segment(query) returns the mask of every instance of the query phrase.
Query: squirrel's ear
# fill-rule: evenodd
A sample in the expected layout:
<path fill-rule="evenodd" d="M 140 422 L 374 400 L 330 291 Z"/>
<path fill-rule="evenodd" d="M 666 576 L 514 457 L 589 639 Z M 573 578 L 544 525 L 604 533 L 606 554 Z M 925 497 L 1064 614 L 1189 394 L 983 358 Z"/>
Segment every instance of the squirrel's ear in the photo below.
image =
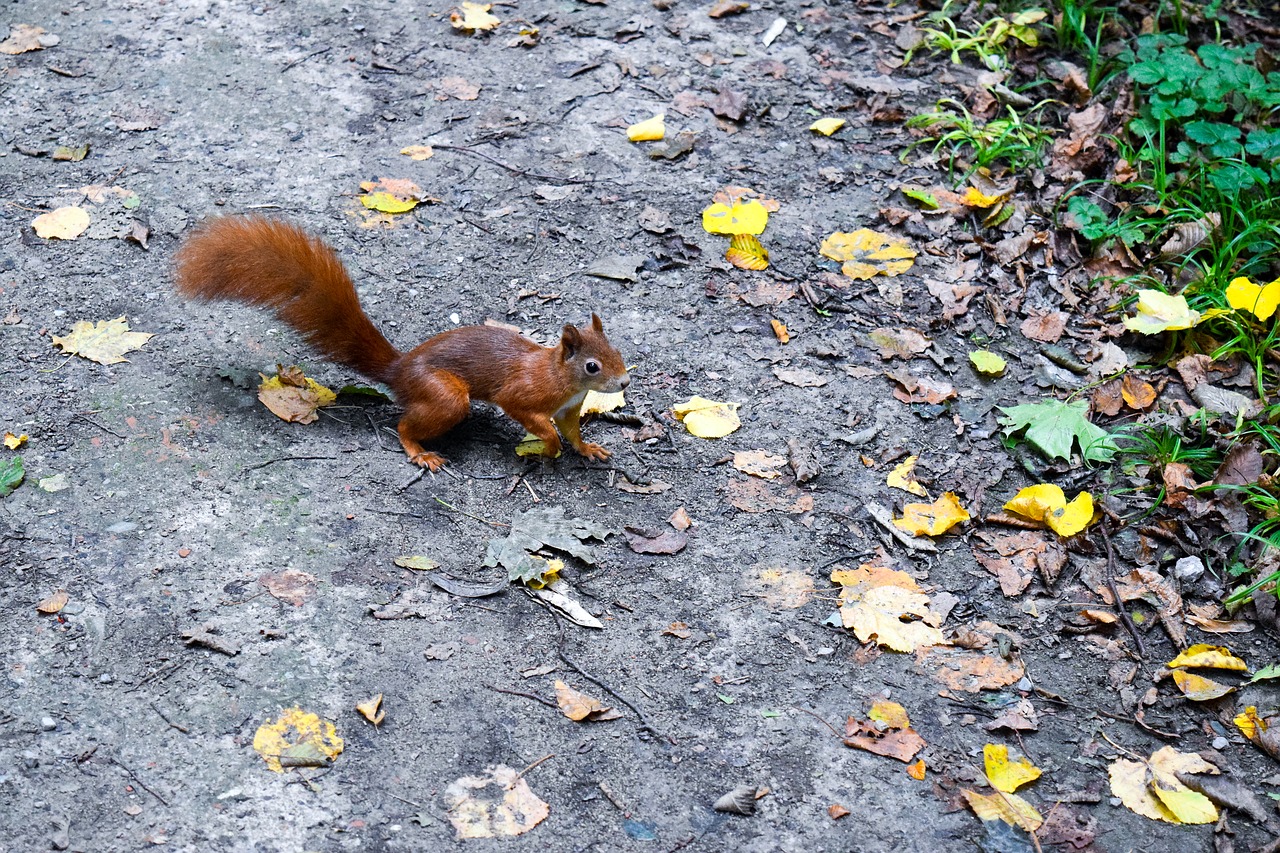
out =
<path fill-rule="evenodd" d="M 562 333 L 561 344 L 565 351 L 565 355 L 566 359 L 572 357 L 577 350 L 581 347 L 582 340 L 581 333 L 576 327 L 570 324 L 566 324 L 563 328 Z"/>
<path fill-rule="evenodd" d="M 594 331 L 598 333 L 603 333 L 603 328 L 601 319 L 594 311 L 591 315 L 591 324 Z"/>

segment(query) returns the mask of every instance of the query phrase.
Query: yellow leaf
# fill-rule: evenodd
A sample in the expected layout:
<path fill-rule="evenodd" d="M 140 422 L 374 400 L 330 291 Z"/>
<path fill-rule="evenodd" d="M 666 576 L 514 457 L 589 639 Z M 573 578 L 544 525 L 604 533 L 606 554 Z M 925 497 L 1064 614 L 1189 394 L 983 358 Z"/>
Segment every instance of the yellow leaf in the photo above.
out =
<path fill-rule="evenodd" d="M 60 347 L 64 352 L 81 356 L 101 364 L 112 364 L 129 361 L 122 354 L 142 347 L 154 334 L 131 332 L 124 316 L 108 321 L 79 321 L 74 324 L 70 333 L 64 337 L 52 336 L 52 343 Z"/>
<path fill-rule="evenodd" d="M 1025 758 L 1015 761 L 1010 760 L 1008 746 L 1001 744 L 985 744 L 984 749 L 984 762 L 985 772 L 989 782 L 996 790 L 1011 794 L 1024 784 L 1033 781 L 1041 776 L 1042 771 Z"/>
<path fill-rule="evenodd" d="M 1238 727 L 1245 737 L 1252 741 L 1257 742 L 1261 733 L 1266 731 L 1268 727 L 1266 720 L 1259 716 L 1256 706 L 1249 705 L 1233 719 L 1234 724 Z"/>
<path fill-rule="evenodd" d="M 929 600 L 908 573 L 873 565 L 863 565 L 853 570 L 833 570 L 832 581 L 842 585 L 840 614 L 844 627 L 852 630 L 861 642 L 874 641 L 895 651 L 912 651 L 919 646 L 948 644 L 940 630 L 941 616 L 929 608 Z"/>
<path fill-rule="evenodd" d="M 878 274 L 890 277 L 898 275 L 911 268 L 918 253 L 903 240 L 866 229 L 860 229 L 853 232 L 836 232 L 829 235 L 823 240 L 820 249 L 821 254 L 830 259 L 843 262 L 842 271 L 844 275 L 859 280 L 867 280 Z"/>
<path fill-rule="evenodd" d="M 336 393 L 308 377 L 304 377 L 297 367 L 283 369 L 275 376 L 268 378 L 264 376 L 258 390 L 258 399 L 276 416 L 290 423 L 310 424 L 318 420 L 317 409 L 332 404 L 336 399 Z"/>
<path fill-rule="evenodd" d="M 1189 699 L 1193 701 L 1206 701 L 1219 698 L 1236 690 L 1233 686 L 1222 684 L 1211 679 L 1182 669 L 1175 669 L 1171 674 L 1173 680 L 1181 692 Z"/>
<path fill-rule="evenodd" d="M 846 123 L 844 119 L 830 118 L 823 118 L 817 120 L 810 125 L 808 129 L 828 137 L 841 128 Z"/>
<path fill-rule="evenodd" d="M 740 404 L 710 400 L 699 396 L 694 396 L 687 401 L 676 405 L 672 410 L 676 418 L 682 421 L 690 434 L 700 438 L 721 438 L 735 432 L 742 424 L 736 412 Z"/>
<path fill-rule="evenodd" d="M 911 477 L 915 465 L 919 458 L 916 454 L 908 457 L 891 471 L 886 482 L 889 487 L 896 488 L 921 497 L 927 497 L 926 489 Z"/>
<path fill-rule="evenodd" d="M 548 804 L 535 795 L 519 771 L 503 764 L 488 769 L 485 775 L 462 777 L 446 786 L 444 797 L 450 821 L 460 839 L 481 838 L 509 838 L 526 833 L 546 819 L 550 811 Z"/>
<path fill-rule="evenodd" d="M 1167 668 L 1174 669 L 1181 667 L 1198 667 L 1220 669 L 1232 671 L 1247 671 L 1248 667 L 1244 660 L 1234 655 L 1228 648 L 1206 644 L 1194 644 L 1166 664 Z"/>
<path fill-rule="evenodd" d="M 1145 761 L 1117 760 L 1110 765 L 1109 774 L 1112 793 L 1129 809 L 1142 816 L 1175 824 L 1194 823 L 1210 823 L 1217 819 L 1216 809 L 1206 797 L 1183 786 L 1177 779 L 1177 773 L 1217 773 L 1218 769 L 1193 753 L 1181 753 L 1166 745 Z"/>
<path fill-rule="evenodd" d="M 253 746 L 272 771 L 283 772 L 282 757 L 288 766 L 328 766 L 342 751 L 344 745 L 333 724 L 322 720 L 316 714 L 294 707 L 282 711 L 279 719 L 262 724 L 255 733 Z"/>
<path fill-rule="evenodd" d="M 450 13 L 450 20 L 453 27 L 469 33 L 492 30 L 500 24 L 500 20 L 489 12 L 493 5 L 469 2 L 462 2 L 461 7 L 461 12 L 455 11 Z"/>
<path fill-rule="evenodd" d="M 56 239 L 71 240 L 76 238 L 90 226 L 90 218 L 88 212 L 77 206 L 66 206 L 36 217 L 31 223 L 36 235 L 44 239 Z"/>
<path fill-rule="evenodd" d="M 516 455 L 522 457 L 529 457 L 545 455 L 546 444 L 543 440 L 530 433 L 527 433 L 517 444 L 515 448 Z M 557 453 L 556 459 L 563 453 L 563 449 Z"/>
<path fill-rule="evenodd" d="M 580 409 L 580 415 L 605 413 L 622 408 L 625 404 L 624 392 L 604 393 L 588 390 Z"/>
<path fill-rule="evenodd" d="M 543 564 L 541 570 L 526 579 L 525 584 L 532 589 L 542 589 L 551 585 L 560 579 L 560 574 L 564 567 L 563 559 L 549 559 L 531 554 L 530 559 L 537 563 Z"/>
<path fill-rule="evenodd" d="M 962 197 L 963 203 L 967 206 L 976 207 L 984 209 L 992 207 L 1008 198 L 1009 193 L 1003 193 L 996 195 L 988 195 L 974 187 L 968 187 Z"/>
<path fill-rule="evenodd" d="M 1062 507 L 1054 508 L 1046 514 L 1044 520 L 1053 531 L 1064 537 L 1073 536 L 1087 528 L 1094 516 L 1094 509 L 1092 497 L 1089 492 L 1080 492 L 1071 502 Z"/>
<path fill-rule="evenodd" d="M 724 257 L 730 264 L 741 269 L 757 271 L 766 269 L 768 265 L 768 252 L 757 238 L 749 234 L 734 234 Z"/>
<path fill-rule="evenodd" d="M 593 721 L 615 719 L 620 715 L 611 708 L 603 704 L 598 700 L 588 695 L 575 690 L 563 681 L 557 680 L 554 684 L 558 706 L 567 718 L 576 721 Z"/>
<path fill-rule="evenodd" d="M 904 516 L 900 519 L 894 519 L 895 526 L 914 535 L 940 535 L 959 523 L 970 519 L 970 515 L 960 504 L 958 498 L 955 494 L 948 492 L 931 504 L 916 503 L 904 505 Z"/>
<path fill-rule="evenodd" d="M 419 202 L 415 199 L 400 198 L 384 191 L 376 191 L 359 196 L 364 207 L 386 213 L 402 213 L 414 209 Z"/>
<path fill-rule="evenodd" d="M 925 778 L 926 766 L 923 759 L 919 759 L 907 767 L 907 774 L 917 781 L 921 781 Z"/>
<path fill-rule="evenodd" d="M 770 324 L 776 338 L 781 344 L 785 344 L 789 342 L 790 338 L 789 332 L 786 326 L 780 321 L 776 319 L 771 319 Z"/>
<path fill-rule="evenodd" d="M 969 357 L 976 370 L 986 376 L 1001 376 L 1007 368 L 1007 362 L 1001 356 L 986 350 L 978 350 L 970 353 Z"/>
<path fill-rule="evenodd" d="M 4 443 L 5 447 L 11 450 L 15 450 L 27 442 L 29 438 L 27 434 L 16 435 L 11 432 L 6 432 L 4 438 Z"/>
<path fill-rule="evenodd" d="M 744 199 L 728 205 L 716 201 L 702 211 L 702 221 L 704 229 L 707 233 L 734 235 L 742 234 L 759 235 L 764 231 L 768 221 L 768 211 L 760 201 L 755 199 Z"/>
<path fill-rule="evenodd" d="M 883 723 L 890 729 L 907 729 L 911 724 L 907 713 L 901 704 L 885 700 L 881 700 L 874 703 L 871 707 L 868 714 L 869 719 Z"/>
<path fill-rule="evenodd" d="M 986 821 L 998 819 L 1008 824 L 1020 827 L 1029 832 L 1033 832 L 1041 826 L 1043 819 L 1039 812 L 1024 799 L 1015 794 L 999 792 L 989 795 L 985 795 L 962 788 L 962 794 L 976 815 L 982 820 Z"/>
<path fill-rule="evenodd" d="M 1275 280 L 1264 286 L 1259 286 L 1246 277 L 1237 277 L 1230 282 L 1225 293 L 1228 304 L 1232 309 L 1249 311 L 1262 321 L 1268 320 L 1280 305 L 1280 279 Z"/>
<path fill-rule="evenodd" d="M 36 607 L 38 612 L 49 615 L 58 613 L 64 608 L 69 601 L 69 594 L 64 590 L 57 590 L 47 598 L 39 602 Z"/>
<path fill-rule="evenodd" d="M 1189 308 L 1186 298 L 1181 295 L 1171 295 L 1155 290 L 1146 289 L 1139 290 L 1135 316 L 1124 319 L 1123 324 L 1128 330 L 1143 334 L 1155 334 L 1163 331 L 1188 329 L 1194 327 L 1202 318 L 1200 313 Z"/>
<path fill-rule="evenodd" d="M 1093 501 L 1090 492 L 1081 492 L 1068 504 L 1061 488 L 1054 484 L 1039 484 L 1022 489 L 1008 502 L 1004 505 L 1005 509 L 1033 520 L 1045 522 L 1049 527 L 1061 536 L 1071 536 L 1083 530 L 1091 523 L 1094 513 Z"/>
<path fill-rule="evenodd" d="M 627 130 L 628 139 L 633 142 L 662 140 L 665 135 L 665 114 L 660 113 L 651 118 L 629 126 Z"/>
<path fill-rule="evenodd" d="M 380 708 L 383 700 L 383 694 L 380 693 L 368 700 L 355 706 L 357 711 L 371 723 L 376 726 L 380 725 L 385 719 L 385 711 Z"/>
<path fill-rule="evenodd" d="M 427 160 L 433 156 L 434 152 L 432 146 L 417 145 L 412 146 L 408 146 L 400 150 L 400 154 L 408 156 L 415 161 Z"/>

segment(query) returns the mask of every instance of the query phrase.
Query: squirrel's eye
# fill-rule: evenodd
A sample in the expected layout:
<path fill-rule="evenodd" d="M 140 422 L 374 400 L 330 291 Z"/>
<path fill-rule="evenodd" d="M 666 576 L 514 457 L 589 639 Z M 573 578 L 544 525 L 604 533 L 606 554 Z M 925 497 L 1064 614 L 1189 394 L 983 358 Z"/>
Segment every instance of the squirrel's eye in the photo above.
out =
<path fill-rule="evenodd" d="M 585 367 L 586 372 L 593 375 L 600 372 L 601 368 L 599 363 L 593 360 L 586 362 Z"/>

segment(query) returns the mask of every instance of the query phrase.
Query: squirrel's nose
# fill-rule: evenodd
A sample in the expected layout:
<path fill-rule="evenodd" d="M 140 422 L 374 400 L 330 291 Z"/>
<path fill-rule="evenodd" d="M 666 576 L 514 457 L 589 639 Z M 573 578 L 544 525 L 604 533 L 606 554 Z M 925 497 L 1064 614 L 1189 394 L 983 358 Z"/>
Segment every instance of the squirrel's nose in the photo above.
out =
<path fill-rule="evenodd" d="M 625 390 L 629 386 L 630 382 L 630 378 L 628 374 L 624 374 L 619 381 L 620 389 Z"/>

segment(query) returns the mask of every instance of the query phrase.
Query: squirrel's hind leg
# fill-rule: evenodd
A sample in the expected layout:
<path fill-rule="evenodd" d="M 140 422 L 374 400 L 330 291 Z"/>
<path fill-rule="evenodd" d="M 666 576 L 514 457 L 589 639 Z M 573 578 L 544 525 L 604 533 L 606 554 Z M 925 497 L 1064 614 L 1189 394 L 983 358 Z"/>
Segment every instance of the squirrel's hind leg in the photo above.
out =
<path fill-rule="evenodd" d="M 433 370 L 415 375 L 413 384 L 408 393 L 401 389 L 397 389 L 404 398 L 406 409 L 398 425 L 398 434 L 403 448 L 411 461 L 434 472 L 443 467 L 447 460 L 442 455 L 425 449 L 421 442 L 439 437 L 466 418 L 470 409 L 469 387 L 464 380 L 450 372 Z"/>

